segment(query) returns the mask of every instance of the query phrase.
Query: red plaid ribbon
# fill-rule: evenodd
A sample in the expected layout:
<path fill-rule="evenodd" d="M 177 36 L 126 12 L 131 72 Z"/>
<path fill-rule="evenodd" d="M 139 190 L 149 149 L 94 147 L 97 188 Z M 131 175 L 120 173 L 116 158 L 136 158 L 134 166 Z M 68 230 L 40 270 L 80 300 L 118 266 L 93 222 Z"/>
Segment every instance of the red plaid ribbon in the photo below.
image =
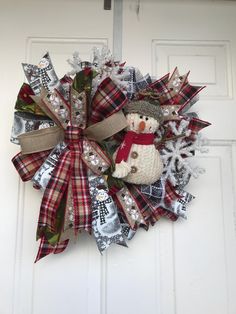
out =
<path fill-rule="evenodd" d="M 179 109 L 179 113 L 181 113 L 188 110 L 191 106 L 190 101 L 195 97 L 196 97 L 199 92 L 205 87 L 203 86 L 193 86 L 188 83 L 186 83 L 179 93 L 177 97 L 178 103 L 178 105 L 181 105 L 181 108 Z"/>
<path fill-rule="evenodd" d="M 204 87 L 200 86 L 194 86 L 190 85 L 187 81 L 187 76 L 188 74 L 183 77 L 186 77 L 182 85 L 180 90 L 176 93 L 171 92 L 171 88 L 168 87 L 168 83 L 169 83 L 173 75 L 177 70 L 178 72 L 177 68 L 176 68 L 171 76 L 171 77 L 167 74 L 158 80 L 152 83 L 148 86 L 148 88 L 152 89 L 160 95 L 159 99 L 160 105 L 176 105 L 181 106 L 179 110 L 180 115 L 183 111 L 187 111 L 192 104 L 192 101 L 197 95 Z"/>
<path fill-rule="evenodd" d="M 135 201 L 145 221 L 146 225 L 141 225 L 143 228 L 148 229 L 149 224 L 154 225 L 161 217 L 165 217 L 170 219 L 175 222 L 179 217 L 172 212 L 160 206 L 159 207 L 159 202 L 155 207 L 155 202 L 150 201 L 141 190 L 136 186 L 131 184 L 125 183 L 128 189 Z M 165 183 L 165 193 L 163 201 L 167 208 L 175 201 L 181 197 L 175 190 L 171 183 L 167 180 Z M 125 210 L 117 198 L 116 193 L 120 190 L 115 187 L 113 187 L 110 193 L 116 201 L 116 203 L 119 208 L 120 212 L 125 214 L 122 215 L 128 224 L 129 223 L 126 218 Z"/>
<path fill-rule="evenodd" d="M 178 219 L 178 216 L 162 207 L 158 206 L 155 207 L 152 203 L 152 214 L 149 218 L 150 223 L 153 225 L 163 216 L 168 218 L 174 221 Z M 168 207 L 175 201 L 179 198 L 182 197 L 178 194 L 177 194 L 175 189 L 168 179 L 165 182 L 165 193 L 163 201 L 166 206 Z"/>
<path fill-rule="evenodd" d="M 197 133 L 202 129 L 212 124 L 206 121 L 201 120 L 197 118 L 191 118 L 189 125 L 188 124 L 188 129 L 190 129 L 193 133 Z"/>
<path fill-rule="evenodd" d="M 175 105 L 175 97 L 170 91 L 168 88 L 169 76 L 169 74 L 166 74 L 165 76 L 149 85 L 149 88 L 153 89 L 154 91 L 158 93 L 160 97 L 159 98 L 160 105 Z"/>
<path fill-rule="evenodd" d="M 101 121 L 106 118 L 122 109 L 122 108 L 126 103 L 128 100 L 126 96 L 108 76 L 107 78 L 103 80 L 101 84 L 99 85 L 97 90 L 92 101 L 92 108 L 91 121 L 94 123 Z"/>
<path fill-rule="evenodd" d="M 23 155 L 22 153 L 18 153 L 17 155 L 12 158 L 12 162 L 19 174 L 22 180 L 22 181 L 26 181 L 31 180 L 34 175 L 36 172 L 38 170 L 49 155 L 51 151 L 52 150 L 46 150 L 48 151 L 44 151 L 27 155 Z"/>
<path fill-rule="evenodd" d="M 155 206 L 152 201 L 152 212 L 148 219 L 152 226 L 153 225 L 162 217 L 164 217 L 168 218 L 173 221 L 177 220 L 179 218 L 175 214 L 168 210 L 158 205 L 156 206 Z M 175 201 L 181 197 L 180 195 L 176 193 L 175 189 L 168 179 L 165 183 L 165 193 L 163 201 L 167 208 Z"/>
<path fill-rule="evenodd" d="M 41 229 L 47 227 L 51 232 L 55 232 L 56 215 L 58 207 L 61 201 L 68 184 L 70 175 L 69 170 L 70 172 L 70 151 L 66 149 L 62 152 L 60 158 L 60 162 L 58 162 L 52 174 L 45 191 L 43 197 L 41 205 L 38 223 L 38 228 Z"/>
<path fill-rule="evenodd" d="M 156 207 L 158 208 L 154 209 L 152 218 L 155 219 L 155 214 L 157 210 L 158 216 L 158 217 L 163 216 L 161 217 L 165 217 L 173 221 L 176 221 L 178 218 L 179 217 L 172 212 L 163 208 L 164 207 Z M 154 220 L 155 222 L 158 220 Z"/>
<path fill-rule="evenodd" d="M 92 219 L 91 212 L 91 202 L 88 182 L 87 177 L 87 167 L 84 163 L 81 158 L 81 154 L 83 153 L 83 145 L 82 130 L 75 127 L 68 127 L 68 128 L 65 134 L 65 139 L 69 144 L 69 148 L 71 151 L 71 173 L 72 189 L 73 201 L 75 224 L 74 228 L 77 230 L 84 229 L 89 232 L 91 231 L 91 223 Z"/>
<path fill-rule="evenodd" d="M 151 206 L 151 210 L 150 214 L 148 218 L 148 221 L 153 225 L 163 216 L 164 216 L 172 220 L 177 220 L 178 216 L 177 216 L 172 212 L 166 209 L 172 204 L 172 203 L 181 197 L 180 195 L 176 193 L 175 189 L 169 181 L 165 181 L 165 185 L 164 189 L 165 193 L 162 200 L 164 204 L 164 207 L 160 206 L 160 200 L 159 198 L 155 199 L 155 196 L 152 196 L 152 198 L 149 198 L 146 194 L 141 192 L 139 189 L 139 193 L 142 194 L 142 198 L 146 200 L 144 201 L 150 202 Z"/>
<path fill-rule="evenodd" d="M 40 243 L 40 245 L 38 251 L 37 256 L 35 260 L 35 263 L 41 259 L 42 258 L 52 253 L 54 254 L 58 254 L 64 251 L 66 248 L 68 244 L 69 240 L 66 240 L 62 242 L 60 242 L 55 246 L 50 245 L 47 240 L 43 237 L 42 236 Z"/>
<path fill-rule="evenodd" d="M 56 215 L 58 207 L 71 179 L 72 189 L 75 224 L 74 227 L 75 230 L 84 229 L 89 232 L 91 231 L 91 220 L 90 197 L 87 179 L 87 172 L 86 167 L 81 158 L 83 141 L 82 136 L 82 131 L 80 128 L 71 126 L 65 131 L 65 139 L 69 149 L 66 148 L 62 153 L 58 162 L 52 174 L 44 194 L 41 206 L 38 224 L 39 229 L 46 227 L 52 232 L 56 231 L 55 227 L 56 221 Z"/>
<path fill-rule="evenodd" d="M 128 188 L 140 210 L 144 218 L 147 225 L 147 226 L 147 229 L 149 224 L 153 225 L 163 216 L 168 218 L 172 220 L 173 221 L 177 220 L 178 218 L 175 214 L 169 211 L 162 207 L 158 206 L 155 207 L 148 199 L 136 186 L 132 185 L 127 185 Z M 164 204 L 169 205 L 174 201 L 181 197 L 177 194 L 174 188 L 169 181 L 166 181 L 165 185 L 165 189 Z M 142 226 L 145 228 L 146 226 Z"/>
<path fill-rule="evenodd" d="M 167 92 L 168 89 L 167 86 L 169 78 L 169 74 L 167 74 L 161 78 L 158 80 L 157 80 L 151 84 L 150 85 L 149 87 L 155 89 L 158 93 L 162 94 L 161 93 Z"/>
<path fill-rule="evenodd" d="M 174 187 L 170 182 L 169 180 L 166 180 L 165 185 L 165 190 L 164 203 L 167 207 L 171 207 L 170 206 L 173 202 L 174 201 L 180 198 L 182 197 L 176 192 L 176 191 Z"/>

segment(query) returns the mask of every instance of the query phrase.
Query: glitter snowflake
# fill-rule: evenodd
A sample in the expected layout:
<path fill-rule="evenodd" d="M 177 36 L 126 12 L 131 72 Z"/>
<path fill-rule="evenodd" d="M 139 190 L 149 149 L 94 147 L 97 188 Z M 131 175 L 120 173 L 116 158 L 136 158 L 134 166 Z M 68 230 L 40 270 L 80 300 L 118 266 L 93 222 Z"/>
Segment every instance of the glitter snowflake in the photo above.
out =
<path fill-rule="evenodd" d="M 191 134 L 191 130 L 188 129 L 189 121 L 185 120 L 181 120 L 179 125 L 173 121 L 168 123 L 168 125 L 175 136 L 179 138 L 166 142 L 164 147 L 161 151 L 161 157 L 164 164 L 164 177 L 169 180 L 174 186 L 179 185 L 180 180 L 187 183 L 192 175 L 196 179 L 200 174 L 204 173 L 204 169 L 200 167 L 196 167 L 191 164 L 190 159 L 194 154 L 195 151 L 206 152 L 205 143 L 200 134 Z M 191 135 L 191 140 L 189 140 L 190 133 Z"/>
<path fill-rule="evenodd" d="M 82 60 L 79 56 L 79 52 L 77 51 L 76 50 L 73 54 L 73 59 L 68 59 L 67 61 L 70 65 L 72 68 L 72 70 L 66 74 L 70 75 L 74 75 L 82 70 L 81 64 Z"/>
<path fill-rule="evenodd" d="M 94 92 L 97 88 L 97 87 L 106 77 L 110 77 L 114 82 L 118 86 L 122 89 L 126 89 L 129 83 L 125 80 L 130 74 L 129 69 L 122 64 L 115 60 L 107 46 L 104 46 L 100 49 L 94 47 L 92 51 L 92 59 L 91 63 L 87 62 L 85 65 L 90 66 L 97 74 L 93 81 L 93 86 L 92 88 Z M 74 52 L 72 61 L 71 59 L 67 60 L 67 61 L 73 69 L 67 74 L 71 75 L 75 75 L 77 72 L 81 71 L 84 65 L 81 59 L 78 52 Z"/>

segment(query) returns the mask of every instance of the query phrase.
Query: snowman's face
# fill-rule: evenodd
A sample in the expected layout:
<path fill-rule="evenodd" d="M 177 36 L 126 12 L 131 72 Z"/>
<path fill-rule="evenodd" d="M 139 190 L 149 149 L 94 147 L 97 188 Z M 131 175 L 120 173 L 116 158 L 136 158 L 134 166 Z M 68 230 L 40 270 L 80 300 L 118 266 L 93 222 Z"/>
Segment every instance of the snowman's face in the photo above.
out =
<path fill-rule="evenodd" d="M 159 122 L 155 119 L 152 117 L 151 117 L 136 113 L 130 113 L 126 115 L 126 117 L 128 124 L 127 130 L 133 131 L 137 133 L 153 133 L 157 130 L 159 126 Z"/>
<path fill-rule="evenodd" d="M 96 195 L 96 199 L 100 202 L 102 202 L 108 199 L 109 196 L 108 195 L 106 191 L 102 189 L 101 188 L 98 192 L 97 197 Z"/>
<path fill-rule="evenodd" d="M 49 65 L 49 61 L 45 58 L 42 58 L 39 63 L 38 66 L 40 69 L 44 69 L 45 68 Z"/>

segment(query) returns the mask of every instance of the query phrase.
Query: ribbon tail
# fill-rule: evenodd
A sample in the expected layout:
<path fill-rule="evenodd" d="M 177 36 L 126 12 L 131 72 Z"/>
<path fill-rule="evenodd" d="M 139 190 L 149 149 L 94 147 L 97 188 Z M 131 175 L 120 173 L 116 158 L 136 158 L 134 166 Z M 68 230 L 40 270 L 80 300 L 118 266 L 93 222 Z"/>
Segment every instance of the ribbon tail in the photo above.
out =
<path fill-rule="evenodd" d="M 117 208 L 112 198 L 109 194 L 108 188 L 105 179 L 101 176 L 93 175 L 90 173 L 88 177 L 90 190 L 92 213 L 92 226 L 93 234 L 96 240 L 97 245 L 101 254 L 104 251 L 113 243 L 124 246 L 127 246 L 121 223 L 118 216 Z"/>
<path fill-rule="evenodd" d="M 169 202 L 164 202 L 163 207 L 165 211 L 166 212 L 162 215 L 165 216 L 171 219 L 172 220 L 177 220 L 178 217 L 187 218 L 186 213 L 187 208 L 187 204 L 192 201 L 195 197 L 189 193 L 183 190 L 181 191 L 176 191 L 174 187 L 172 186 L 170 182 L 166 182 L 169 186 L 167 190 L 166 194 L 169 194 L 168 199 L 169 197 Z M 166 195 L 165 200 L 167 197 Z M 171 197 L 169 196 L 172 195 Z"/>
<path fill-rule="evenodd" d="M 146 207 L 149 205 L 139 199 L 138 198 L 138 194 L 133 192 L 137 190 L 133 190 L 132 186 L 127 186 L 124 187 L 124 188 L 117 192 L 117 194 L 113 196 L 116 200 L 118 206 L 123 213 L 125 217 L 128 224 L 130 225 L 131 229 L 136 230 L 141 225 L 148 229 L 147 217 L 146 212 Z"/>
<path fill-rule="evenodd" d="M 178 113 L 182 115 L 183 114 L 187 112 L 196 102 L 198 99 L 197 97 L 199 93 L 205 86 L 193 86 L 187 83 L 181 90 L 178 96 L 178 104 L 181 105 L 180 110 L 179 108 Z"/>
<path fill-rule="evenodd" d="M 150 185 L 141 185 L 139 189 L 142 194 L 151 204 L 153 209 L 150 218 L 150 223 L 153 225 L 163 216 L 167 217 L 174 221 L 174 220 L 178 219 L 177 218 L 176 214 L 167 210 L 179 197 L 180 196 L 176 193 L 175 189 L 169 181 L 162 178 Z"/>
<path fill-rule="evenodd" d="M 167 74 L 158 80 L 155 81 L 149 85 L 149 87 L 154 89 L 159 93 L 161 94 L 162 93 L 167 91 L 167 86 L 169 79 L 169 73 Z"/>
<path fill-rule="evenodd" d="M 83 229 L 91 233 L 91 227 L 92 215 L 90 203 L 91 203 L 88 181 L 87 176 L 87 171 L 86 166 L 83 162 L 79 151 L 71 150 L 71 164 L 72 170 L 71 174 L 72 192 L 73 197 L 74 217 L 74 226 L 75 230 L 79 230 Z M 82 146 L 82 143 L 78 144 Z"/>
<path fill-rule="evenodd" d="M 37 255 L 35 260 L 35 264 L 37 262 L 44 257 L 52 253 L 54 254 L 58 254 L 64 251 L 66 248 L 69 242 L 69 240 L 67 240 L 60 242 L 55 246 L 53 246 L 49 243 L 45 237 L 44 236 L 41 240 Z"/>
<path fill-rule="evenodd" d="M 71 158 L 69 150 L 65 149 L 62 153 L 59 161 L 53 171 L 50 179 L 44 193 L 41 205 L 39 218 L 38 223 L 39 236 L 41 235 L 40 231 L 42 232 L 46 227 L 48 231 L 52 232 L 56 232 L 56 217 L 57 211 L 68 185 L 71 165 L 70 164 Z"/>
<path fill-rule="evenodd" d="M 162 178 L 157 181 L 151 185 L 146 186 L 144 185 L 139 188 L 141 192 L 151 203 L 154 209 L 153 211 L 152 218 L 153 222 L 157 221 L 161 216 L 167 217 L 173 221 L 177 220 L 179 217 L 186 218 L 186 207 L 189 202 L 194 198 L 191 194 L 183 190 L 179 191 L 171 184 L 169 180 L 165 180 Z"/>

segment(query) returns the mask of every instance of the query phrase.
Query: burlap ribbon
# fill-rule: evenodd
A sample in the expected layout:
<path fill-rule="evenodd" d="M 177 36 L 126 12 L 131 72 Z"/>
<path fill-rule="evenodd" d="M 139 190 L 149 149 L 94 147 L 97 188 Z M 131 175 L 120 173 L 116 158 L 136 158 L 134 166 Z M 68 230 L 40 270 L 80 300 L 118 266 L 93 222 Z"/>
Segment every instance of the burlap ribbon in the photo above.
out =
<path fill-rule="evenodd" d="M 22 134 L 18 138 L 21 146 L 21 150 L 22 154 L 28 154 L 43 151 L 54 148 L 59 142 L 64 140 L 64 130 L 62 127 L 57 126 L 49 128 L 37 130 Z M 108 138 L 117 133 L 126 127 L 127 127 L 127 122 L 125 117 L 122 111 L 118 111 L 120 112 L 115 113 L 104 120 L 90 126 L 83 131 L 84 136 L 90 140 L 100 142 L 105 139 Z"/>

